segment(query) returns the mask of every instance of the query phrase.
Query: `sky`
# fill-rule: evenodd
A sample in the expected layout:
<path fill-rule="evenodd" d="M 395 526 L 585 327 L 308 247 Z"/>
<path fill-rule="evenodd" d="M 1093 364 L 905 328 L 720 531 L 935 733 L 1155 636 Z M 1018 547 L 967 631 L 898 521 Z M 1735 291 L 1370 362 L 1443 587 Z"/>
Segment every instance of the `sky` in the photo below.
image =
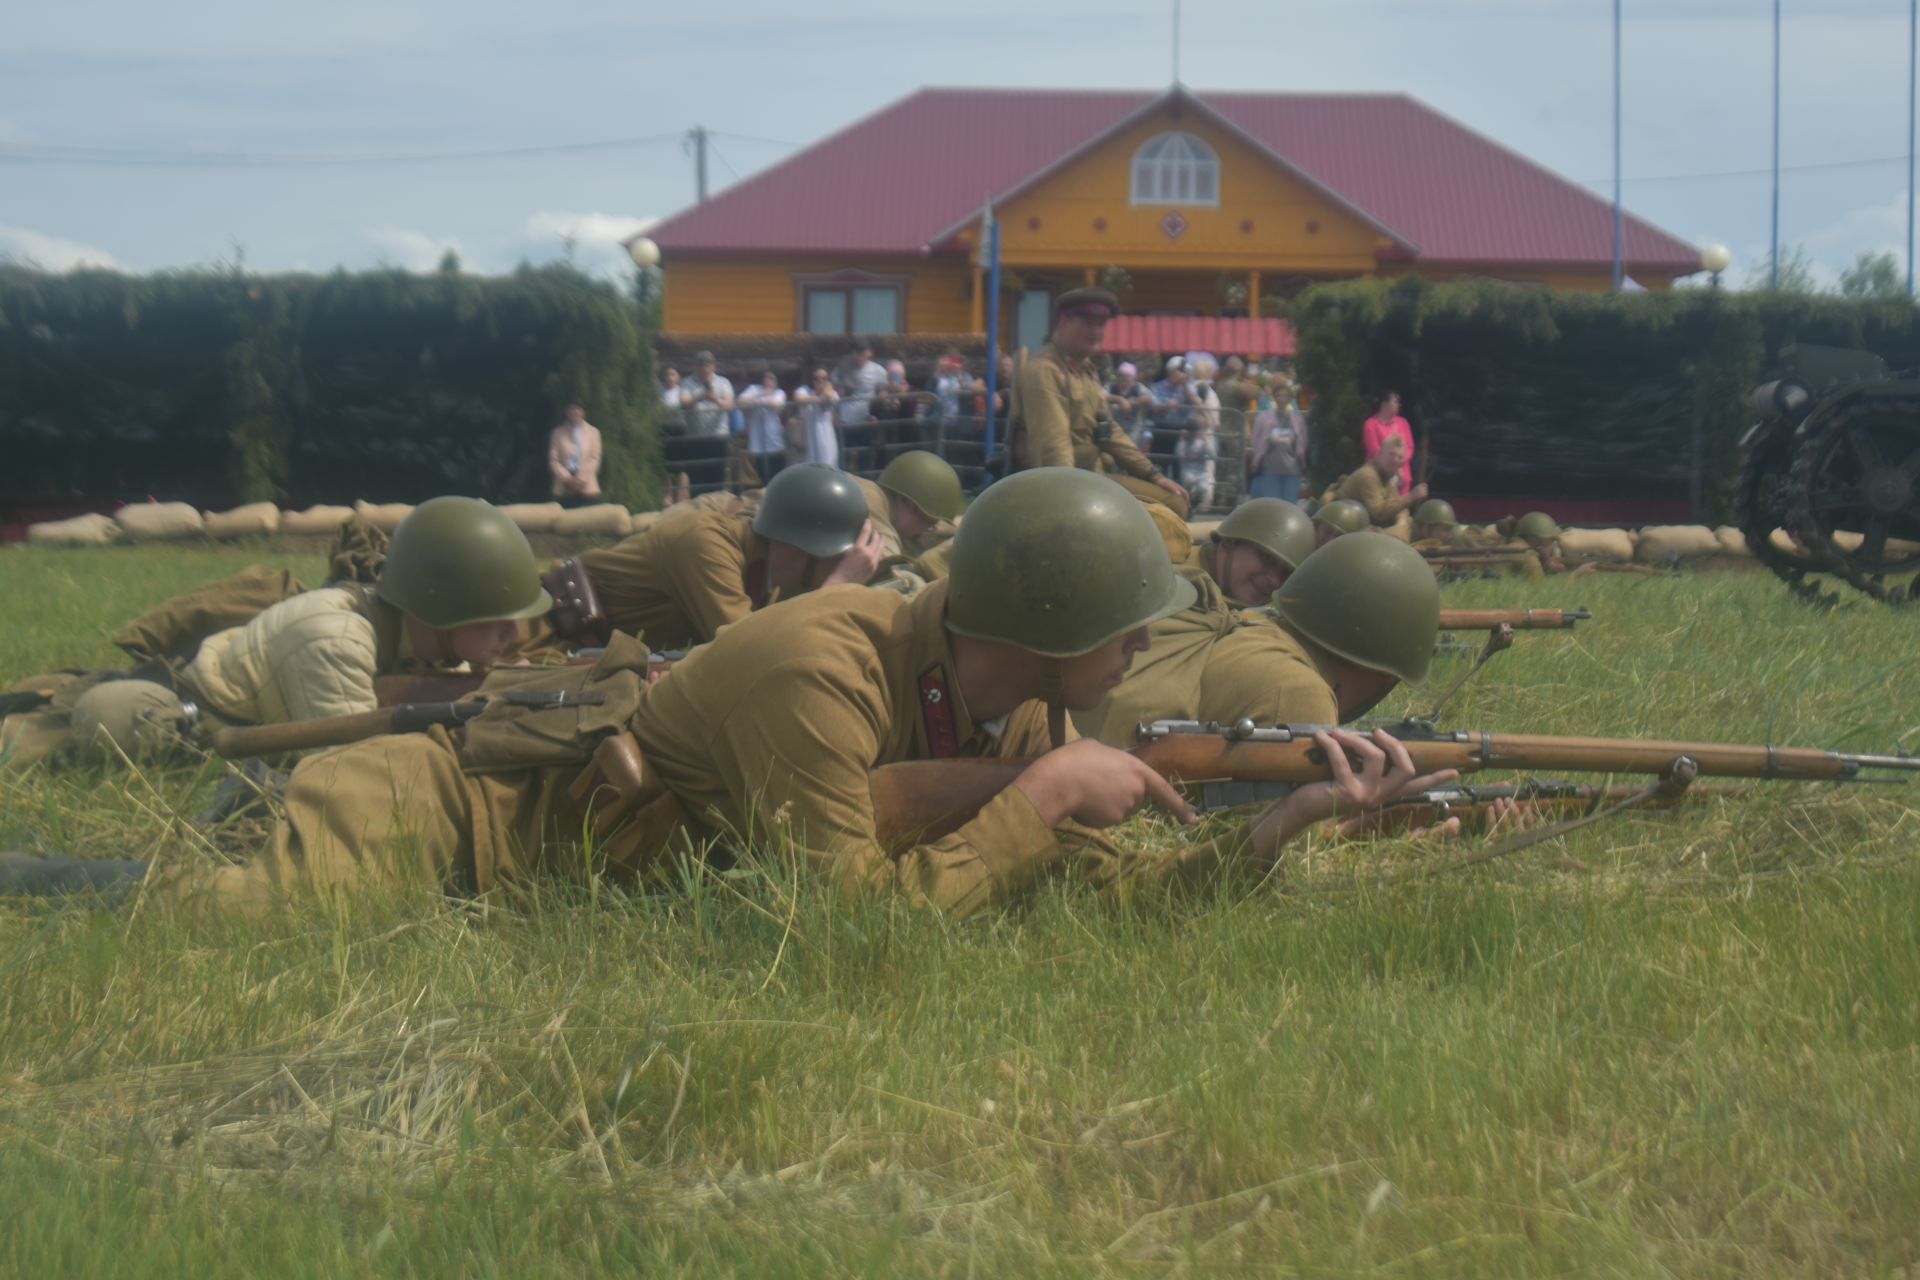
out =
<path fill-rule="evenodd" d="M 713 0 L 701 5 L 561 0 L 543 7 L 475 0 L 340 0 L 301 6 L 244 0 L 81 0 L 70 5 L 13 5 L 0 55 L 0 255 L 58 270 L 85 263 L 145 271 L 238 261 L 258 270 L 388 267 L 428 270 L 451 248 L 470 270 L 493 272 L 568 255 L 594 271 L 621 271 L 620 238 L 693 202 L 693 167 L 683 137 L 697 123 L 715 131 L 710 180 L 717 190 L 926 84 L 1154 89 L 1172 82 L 1171 0 L 977 0 L 973 5 Z M 1179 76 L 1194 90 L 1403 91 L 1611 198 L 1611 0 L 1183 0 Z M 1767 0 L 1624 0 L 1622 144 L 1626 207 L 1687 241 L 1729 246 L 1739 280 L 1769 245 L 1772 13 Z M 1804 247 L 1827 283 L 1862 250 L 1906 250 L 1908 38 L 1907 0 L 1783 0 L 1781 242 Z"/>

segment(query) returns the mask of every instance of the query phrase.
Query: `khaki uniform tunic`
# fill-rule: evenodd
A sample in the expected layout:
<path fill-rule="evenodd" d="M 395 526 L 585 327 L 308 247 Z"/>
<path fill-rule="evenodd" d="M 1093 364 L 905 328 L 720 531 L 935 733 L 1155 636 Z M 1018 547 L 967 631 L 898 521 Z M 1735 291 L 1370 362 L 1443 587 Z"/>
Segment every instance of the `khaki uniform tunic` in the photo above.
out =
<path fill-rule="evenodd" d="M 1373 465 L 1365 465 L 1352 472 L 1338 487 L 1335 497 L 1354 500 L 1365 507 L 1376 528 L 1406 540 L 1410 540 L 1411 518 L 1405 507 L 1396 512 L 1391 508 L 1399 496 Z"/>
<path fill-rule="evenodd" d="M 1103 473 L 1116 471 L 1143 480 L 1153 478 L 1157 468 L 1108 417 L 1104 391 L 1089 361 L 1071 361 L 1050 342 L 1020 370 L 1017 380 L 1021 421 L 1027 434 L 1028 466 L 1070 466 Z"/>
<path fill-rule="evenodd" d="M 590 550 L 579 556 L 615 629 L 635 634 L 654 650 L 677 649 L 708 642 L 720 627 L 744 618 L 765 603 L 764 585 L 766 542 L 752 533 L 750 516 L 705 510 L 674 516 L 611 547 Z"/>
<path fill-rule="evenodd" d="M 1160 719 L 1214 720 L 1227 725 L 1245 717 L 1259 724 L 1337 724 L 1339 716 L 1327 657 L 1288 631 L 1269 614 L 1238 610 L 1207 575 L 1188 572 L 1200 594 L 1194 606 L 1153 625 L 1150 649 L 1136 657 L 1128 675 L 1100 708 L 1073 716 L 1078 731 L 1113 746 L 1132 746 L 1137 724 Z"/>

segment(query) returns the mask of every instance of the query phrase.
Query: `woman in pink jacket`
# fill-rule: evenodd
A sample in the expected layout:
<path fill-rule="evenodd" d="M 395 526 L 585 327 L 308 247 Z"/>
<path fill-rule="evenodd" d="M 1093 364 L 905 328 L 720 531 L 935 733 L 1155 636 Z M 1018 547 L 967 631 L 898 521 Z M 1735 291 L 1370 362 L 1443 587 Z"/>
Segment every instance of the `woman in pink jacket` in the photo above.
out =
<path fill-rule="evenodd" d="M 1411 489 L 1413 481 L 1413 470 L 1411 465 L 1415 444 L 1409 424 L 1400 414 L 1400 399 L 1397 393 L 1390 390 L 1384 393 L 1375 415 L 1366 421 L 1363 431 L 1363 439 L 1365 460 L 1370 461 L 1377 455 L 1388 438 L 1398 436 L 1405 441 L 1405 458 L 1399 471 L 1399 492 L 1403 494 Z"/>

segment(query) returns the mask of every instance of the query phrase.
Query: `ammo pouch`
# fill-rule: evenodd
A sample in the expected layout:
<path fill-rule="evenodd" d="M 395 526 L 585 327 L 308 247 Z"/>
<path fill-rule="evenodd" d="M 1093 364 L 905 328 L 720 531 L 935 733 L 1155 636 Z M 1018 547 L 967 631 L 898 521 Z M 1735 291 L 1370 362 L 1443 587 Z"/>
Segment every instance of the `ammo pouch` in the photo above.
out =
<path fill-rule="evenodd" d="M 493 669 L 475 692 L 481 697 L 513 691 L 598 695 L 598 702 L 570 702 L 554 707 L 522 705 L 495 698 L 482 713 L 466 722 L 459 755 L 462 768 L 475 774 L 587 764 L 604 738 L 623 732 L 636 711 L 647 680 L 649 650 L 633 636 L 616 632 L 598 662 L 582 665 Z"/>
<path fill-rule="evenodd" d="M 671 853 L 697 850 L 701 838 L 678 798 L 647 771 L 637 741 L 625 731 L 602 739 L 590 762 L 569 785 L 568 796 L 576 810 L 586 815 L 599 861 L 613 878 L 627 883 L 654 875 Z"/>
<path fill-rule="evenodd" d="M 556 566 L 541 577 L 541 582 L 554 601 L 547 623 L 555 635 L 580 647 L 607 646 L 612 633 L 611 623 L 604 611 L 596 590 L 581 560 L 575 556 Z"/>

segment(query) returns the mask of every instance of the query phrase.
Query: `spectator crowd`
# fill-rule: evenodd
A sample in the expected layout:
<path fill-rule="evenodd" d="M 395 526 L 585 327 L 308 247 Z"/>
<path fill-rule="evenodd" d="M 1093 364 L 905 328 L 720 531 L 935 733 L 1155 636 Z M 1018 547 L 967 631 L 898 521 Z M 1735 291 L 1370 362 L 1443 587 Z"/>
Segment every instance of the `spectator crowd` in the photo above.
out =
<path fill-rule="evenodd" d="M 916 386 L 902 359 L 881 359 L 865 344 L 851 348 L 834 366 L 804 366 L 784 375 L 772 367 L 737 388 L 709 351 L 697 352 L 686 369 L 664 368 L 660 388 L 668 441 L 668 470 L 688 473 L 696 490 L 764 484 L 788 464 L 818 463 L 871 475 L 896 453 L 931 448 L 966 473 L 997 465 L 985 453 L 989 412 L 997 424 L 992 438 L 1003 446 L 1016 367 L 1012 356 L 1001 355 L 990 409 L 984 369 L 949 348 Z M 1132 362 L 1118 362 L 1103 379 L 1111 419 L 1191 493 L 1195 510 L 1228 509 L 1250 495 L 1298 498 L 1306 469 L 1308 429 L 1288 374 L 1196 352 L 1167 357 L 1149 382 Z"/>

